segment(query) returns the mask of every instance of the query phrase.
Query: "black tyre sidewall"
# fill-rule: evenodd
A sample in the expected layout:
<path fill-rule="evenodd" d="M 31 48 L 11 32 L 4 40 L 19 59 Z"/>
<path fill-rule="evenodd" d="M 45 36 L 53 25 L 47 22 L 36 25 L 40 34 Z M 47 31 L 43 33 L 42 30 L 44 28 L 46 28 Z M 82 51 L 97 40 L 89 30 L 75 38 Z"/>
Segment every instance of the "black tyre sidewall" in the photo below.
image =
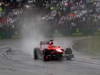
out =
<path fill-rule="evenodd" d="M 71 60 L 73 59 L 69 56 L 67 56 L 66 58 L 67 60 Z"/>

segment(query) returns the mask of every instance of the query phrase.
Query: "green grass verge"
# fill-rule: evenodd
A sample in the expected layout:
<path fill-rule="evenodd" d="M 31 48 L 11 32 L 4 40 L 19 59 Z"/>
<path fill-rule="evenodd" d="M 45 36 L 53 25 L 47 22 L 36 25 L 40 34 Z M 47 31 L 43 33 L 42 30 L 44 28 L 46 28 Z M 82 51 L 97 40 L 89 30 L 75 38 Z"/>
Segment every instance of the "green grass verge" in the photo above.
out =
<path fill-rule="evenodd" d="M 73 46 L 74 49 L 78 51 L 86 53 L 92 55 L 96 55 L 100 56 L 100 36 L 94 36 L 90 38 L 88 38 L 88 37 L 84 39 L 75 41 L 74 45 Z"/>

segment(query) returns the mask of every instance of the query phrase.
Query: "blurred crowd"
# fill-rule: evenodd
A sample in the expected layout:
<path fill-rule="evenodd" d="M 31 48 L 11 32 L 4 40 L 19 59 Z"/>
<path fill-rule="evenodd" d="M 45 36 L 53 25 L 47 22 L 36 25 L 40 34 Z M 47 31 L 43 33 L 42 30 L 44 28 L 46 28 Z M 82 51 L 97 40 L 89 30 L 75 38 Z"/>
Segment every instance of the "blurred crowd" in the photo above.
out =
<path fill-rule="evenodd" d="M 48 14 L 41 18 L 45 21 L 44 22 L 48 23 L 49 26 L 51 26 L 51 30 L 49 31 L 51 34 L 54 33 L 60 33 L 64 35 L 96 35 L 94 34 L 100 35 L 100 24 L 99 26 L 100 18 L 100 1 L 98 0 L 28 0 L 28 2 L 10 2 L 7 0 L 2 0 L 4 1 L 0 1 L 0 39 L 7 38 L 11 38 L 15 35 L 18 35 L 19 31 L 18 29 L 19 25 L 19 19 L 23 13 L 23 8 L 25 5 L 25 3 L 27 8 L 28 8 L 33 5 L 35 5 L 36 9 L 38 7 L 42 7 L 44 9 L 48 10 Z M 23 0 L 21 1 L 25 1 L 27 0 Z"/>
<path fill-rule="evenodd" d="M 99 34 L 100 36 L 100 24 L 99 26 L 100 18 L 100 1 L 92 0 L 91 1 L 85 0 L 63 0 L 61 1 L 56 3 L 52 3 L 52 6 L 51 4 L 49 10 L 51 11 L 45 16 L 41 19 L 47 20 L 46 21 L 51 25 L 53 26 L 51 27 L 55 29 L 53 29 L 55 33 L 56 30 L 57 31 L 64 34 L 65 35 L 92 35 Z"/>
<path fill-rule="evenodd" d="M 18 27 L 17 29 L 18 25 L 17 22 L 20 17 L 23 13 L 23 5 L 19 3 L 13 3 L 5 1 L 1 1 L 0 4 L 0 39 L 8 38 L 8 39 L 13 37 L 13 36 L 18 34 Z"/>

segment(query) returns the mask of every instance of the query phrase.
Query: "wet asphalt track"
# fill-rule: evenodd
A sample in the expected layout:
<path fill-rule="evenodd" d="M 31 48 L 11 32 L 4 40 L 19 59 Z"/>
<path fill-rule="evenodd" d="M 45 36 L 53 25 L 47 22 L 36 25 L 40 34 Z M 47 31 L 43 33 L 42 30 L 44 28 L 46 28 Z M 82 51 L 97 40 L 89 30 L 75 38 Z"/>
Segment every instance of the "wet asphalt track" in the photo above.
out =
<path fill-rule="evenodd" d="M 83 57 L 85 56 L 77 55 L 76 56 L 72 61 L 65 61 L 67 60 L 59 61 L 54 61 L 44 62 L 41 60 L 33 60 L 31 55 L 28 54 L 23 52 L 23 51 L 20 50 L 18 45 L 21 43 L 17 41 L 19 40 L 14 41 L 16 40 L 14 40 L 10 41 L 3 42 L 3 41 L 1 42 L 5 43 L 5 45 L 1 47 L 8 46 L 7 42 L 8 44 L 9 42 L 9 47 L 11 47 L 13 51 L 9 54 L 7 55 L 3 53 L 3 51 L 6 49 L 2 50 L 1 49 L 2 53 L 2 55 L 0 51 L 0 55 L 0 75 L 100 75 L 100 63 L 99 63 L 100 61 L 96 60 L 89 59 L 89 60 L 86 58 Z"/>

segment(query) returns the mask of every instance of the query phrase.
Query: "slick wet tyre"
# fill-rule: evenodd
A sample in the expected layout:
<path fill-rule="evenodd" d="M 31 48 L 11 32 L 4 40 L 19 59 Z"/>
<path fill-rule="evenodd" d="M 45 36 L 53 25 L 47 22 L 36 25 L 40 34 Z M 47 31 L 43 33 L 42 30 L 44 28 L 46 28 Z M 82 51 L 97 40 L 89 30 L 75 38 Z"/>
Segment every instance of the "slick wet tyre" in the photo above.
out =
<path fill-rule="evenodd" d="M 72 60 L 72 58 L 70 57 L 66 57 L 66 60 Z"/>

